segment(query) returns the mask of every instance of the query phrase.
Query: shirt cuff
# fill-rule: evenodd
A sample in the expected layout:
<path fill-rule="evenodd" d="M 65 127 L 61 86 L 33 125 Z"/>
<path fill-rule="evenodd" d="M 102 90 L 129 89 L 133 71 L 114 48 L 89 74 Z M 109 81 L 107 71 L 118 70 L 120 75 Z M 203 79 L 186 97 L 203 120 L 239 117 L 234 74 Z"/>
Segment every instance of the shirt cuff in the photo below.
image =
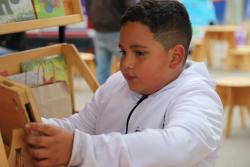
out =
<path fill-rule="evenodd" d="M 74 135 L 73 146 L 70 160 L 67 166 L 81 166 L 79 165 L 83 164 L 84 155 L 83 154 L 85 153 L 84 149 L 85 151 L 84 144 L 84 138 L 85 138 L 82 133 L 84 133 L 76 129 L 73 131 Z"/>

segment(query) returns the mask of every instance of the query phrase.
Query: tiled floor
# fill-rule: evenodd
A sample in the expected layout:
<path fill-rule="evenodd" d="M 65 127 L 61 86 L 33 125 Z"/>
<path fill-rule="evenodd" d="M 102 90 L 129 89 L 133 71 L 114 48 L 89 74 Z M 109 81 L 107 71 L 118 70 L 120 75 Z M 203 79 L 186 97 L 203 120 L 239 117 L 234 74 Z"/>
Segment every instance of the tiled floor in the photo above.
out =
<path fill-rule="evenodd" d="M 221 156 L 219 160 L 216 165 L 216 167 L 250 167 L 250 114 L 246 111 L 245 110 L 246 120 L 246 127 L 242 128 L 241 123 L 239 107 L 235 107 L 234 109 L 232 125 L 232 130 L 231 137 L 228 138 L 224 137 L 222 142 L 221 149 Z M 81 79 L 80 82 L 80 89 L 76 90 L 76 107 L 79 111 L 80 110 L 84 107 L 85 103 L 93 96 L 93 94 L 84 80 L 85 79 Z M 223 72 L 222 68 L 209 68 L 209 71 L 212 78 L 226 77 L 233 76 L 241 76 L 250 77 L 250 71 L 249 73 L 245 73 L 240 70 L 232 70 L 231 72 L 227 73 Z M 225 110 L 224 121 L 224 128 L 225 130 L 227 119 L 227 110 Z"/>

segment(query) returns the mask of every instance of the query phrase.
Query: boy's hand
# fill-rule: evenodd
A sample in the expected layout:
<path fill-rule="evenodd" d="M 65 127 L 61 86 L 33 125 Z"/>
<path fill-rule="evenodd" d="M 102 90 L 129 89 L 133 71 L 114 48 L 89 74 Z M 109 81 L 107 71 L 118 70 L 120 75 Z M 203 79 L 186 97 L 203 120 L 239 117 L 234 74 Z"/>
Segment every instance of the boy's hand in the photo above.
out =
<path fill-rule="evenodd" d="M 29 123 L 25 125 L 27 129 L 39 131 L 47 135 L 48 136 L 41 136 L 29 135 L 24 138 L 24 141 L 28 143 L 27 147 L 27 151 L 33 158 L 33 164 L 36 166 L 44 166 L 49 167 L 53 166 L 66 165 L 68 164 L 70 159 L 73 145 L 73 140 L 74 136 L 73 132 L 67 130 L 53 125 L 44 124 L 40 123 Z M 35 148 L 31 146 L 39 146 L 42 148 Z M 38 160 L 38 159 L 42 159 L 43 160 Z"/>

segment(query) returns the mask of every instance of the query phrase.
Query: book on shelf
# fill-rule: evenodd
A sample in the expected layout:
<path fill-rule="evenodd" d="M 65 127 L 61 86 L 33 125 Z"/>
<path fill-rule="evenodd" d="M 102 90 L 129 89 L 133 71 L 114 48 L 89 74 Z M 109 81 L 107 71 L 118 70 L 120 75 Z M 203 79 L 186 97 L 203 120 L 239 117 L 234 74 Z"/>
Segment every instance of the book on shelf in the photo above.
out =
<path fill-rule="evenodd" d="M 66 62 L 65 55 L 61 54 L 60 55 L 56 55 L 43 58 L 31 61 L 21 63 L 21 68 L 22 72 L 26 72 L 26 68 L 27 68 L 27 71 L 37 71 L 40 63 L 41 62 L 46 59 L 48 59 L 52 61 L 54 66 L 55 72 L 55 77 L 56 81 L 67 81 L 67 82 L 69 86 L 68 77 L 67 65 Z M 45 73 L 45 76 L 42 71 L 42 66 L 40 66 L 40 69 L 42 73 L 42 77 L 46 84 L 47 83 L 52 83 L 54 79 L 53 72 L 53 67 L 50 61 L 44 61 L 43 65 Z M 29 64 L 28 69 L 27 67 L 28 63 Z M 31 62 L 33 63 L 30 63 Z"/>
<path fill-rule="evenodd" d="M 33 3 L 35 10 L 37 18 L 38 19 L 42 19 L 55 17 L 64 16 L 65 14 L 64 8 L 62 0 L 33 0 Z"/>
<path fill-rule="evenodd" d="M 30 87 L 34 87 L 40 85 L 44 84 L 43 83 L 41 71 L 41 69 L 38 74 L 38 70 L 35 71 L 31 71 L 26 73 L 26 72 L 14 75 L 8 76 L 6 77 L 8 78 L 18 82 L 26 85 Z"/>
<path fill-rule="evenodd" d="M 5 71 L 1 71 L 0 74 L 2 76 L 6 76 L 4 77 L 9 76 L 8 71 L 6 69 Z"/>
<path fill-rule="evenodd" d="M 35 20 L 36 18 L 33 6 L 31 0 L 0 0 L 0 24 L 15 22 L 25 21 L 30 20 Z"/>

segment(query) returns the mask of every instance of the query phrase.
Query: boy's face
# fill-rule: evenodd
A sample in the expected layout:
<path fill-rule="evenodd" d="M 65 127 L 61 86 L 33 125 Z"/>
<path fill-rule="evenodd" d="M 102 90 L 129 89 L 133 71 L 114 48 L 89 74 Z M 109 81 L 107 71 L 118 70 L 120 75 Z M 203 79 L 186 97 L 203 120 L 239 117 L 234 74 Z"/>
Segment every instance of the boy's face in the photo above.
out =
<path fill-rule="evenodd" d="M 153 39 L 154 35 L 148 27 L 138 22 L 132 22 L 128 21 L 122 28 L 120 32 L 120 41 L 119 46 L 122 53 L 122 57 L 120 63 L 120 68 L 122 73 L 128 84 L 130 89 L 135 92 L 142 94 L 151 94 L 159 90 L 169 83 L 173 80 L 173 69 L 170 68 L 170 65 L 173 51 L 171 49 L 166 53 L 162 44 Z"/>

